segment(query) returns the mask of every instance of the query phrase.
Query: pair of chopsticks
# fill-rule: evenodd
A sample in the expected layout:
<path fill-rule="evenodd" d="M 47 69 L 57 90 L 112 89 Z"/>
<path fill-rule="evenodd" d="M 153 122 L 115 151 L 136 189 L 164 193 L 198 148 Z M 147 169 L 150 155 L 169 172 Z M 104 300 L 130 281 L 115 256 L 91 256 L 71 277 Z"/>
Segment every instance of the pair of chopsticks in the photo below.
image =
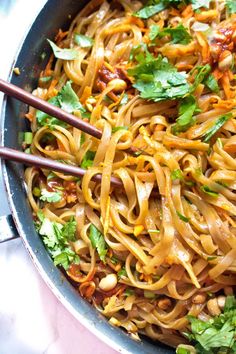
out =
<path fill-rule="evenodd" d="M 86 133 L 98 139 L 101 139 L 102 133 L 99 129 L 84 121 L 43 100 L 20 88 L 1 79 L 0 80 L 0 90 L 7 95 L 13 97 L 22 102 L 44 112 L 65 122 L 72 126 L 77 128 Z M 41 168 L 44 168 L 55 171 L 69 174 L 78 177 L 83 177 L 86 172 L 84 169 L 74 166 L 68 165 L 49 159 L 29 154 L 5 147 L 0 147 L 0 156 L 2 159 L 14 161 Z M 123 185 L 120 179 L 112 176 L 111 183 L 115 186 L 121 187 Z M 96 181 L 101 181 L 101 175 L 99 174 L 92 179 Z M 131 148 L 125 151 L 132 154 L 136 150 Z"/>

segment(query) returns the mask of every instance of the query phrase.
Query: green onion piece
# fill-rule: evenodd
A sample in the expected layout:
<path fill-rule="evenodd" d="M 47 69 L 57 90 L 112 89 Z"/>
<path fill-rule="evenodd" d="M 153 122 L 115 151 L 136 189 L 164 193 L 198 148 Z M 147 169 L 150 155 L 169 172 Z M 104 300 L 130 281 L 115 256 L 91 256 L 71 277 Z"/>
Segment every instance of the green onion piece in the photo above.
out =
<path fill-rule="evenodd" d="M 33 139 L 33 135 L 32 132 L 25 132 L 24 135 L 24 142 L 28 145 L 30 145 L 31 144 Z"/>

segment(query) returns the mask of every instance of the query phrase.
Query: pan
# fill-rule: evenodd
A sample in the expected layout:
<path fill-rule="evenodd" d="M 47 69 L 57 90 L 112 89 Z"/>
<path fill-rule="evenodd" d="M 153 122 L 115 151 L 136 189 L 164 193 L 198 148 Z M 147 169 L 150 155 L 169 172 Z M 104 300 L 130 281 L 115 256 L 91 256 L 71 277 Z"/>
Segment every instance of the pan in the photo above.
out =
<path fill-rule="evenodd" d="M 64 276 L 54 265 L 34 227 L 31 210 L 27 200 L 24 179 L 24 168 L 11 162 L 6 162 L 2 167 L 5 186 L 12 215 L 3 218 L 4 230 L 8 230 L 7 237 L 20 235 L 25 246 L 29 252 L 33 262 L 44 280 L 62 304 L 87 328 L 105 342 L 120 353 L 151 354 L 157 353 L 164 354 L 174 353 L 174 350 L 143 337 L 141 342 L 136 342 L 120 329 L 110 325 L 102 315 L 79 295 L 75 289 Z M 21 45 L 14 61 L 14 66 L 20 68 L 21 72 L 19 76 L 10 76 L 8 81 L 30 92 L 37 86 L 37 80 L 41 70 L 45 67 L 49 57 L 49 50 L 46 38 L 54 38 L 59 28 L 66 29 L 72 19 L 88 1 L 66 0 L 49 0 L 40 12 Z M 21 149 L 23 133 L 28 128 L 24 116 L 27 111 L 27 106 L 10 98 L 5 98 L 2 105 L 1 120 L 1 141 L 2 145 L 16 149 Z"/>

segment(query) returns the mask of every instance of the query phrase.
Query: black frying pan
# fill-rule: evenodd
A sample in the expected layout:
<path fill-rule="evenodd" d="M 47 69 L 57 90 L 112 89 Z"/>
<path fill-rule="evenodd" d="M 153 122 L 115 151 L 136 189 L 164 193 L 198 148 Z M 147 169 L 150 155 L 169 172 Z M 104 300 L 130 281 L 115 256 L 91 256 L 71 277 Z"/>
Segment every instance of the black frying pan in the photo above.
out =
<path fill-rule="evenodd" d="M 43 278 L 57 297 L 78 320 L 95 334 L 109 345 L 121 353 L 149 354 L 154 353 L 167 354 L 175 351 L 162 345 L 143 338 L 141 343 L 132 340 L 128 335 L 118 328 L 112 327 L 102 315 L 94 308 L 82 298 L 78 294 L 73 287 L 62 274 L 54 265 L 34 227 L 32 217 L 32 213 L 28 202 L 26 196 L 24 184 L 24 167 L 8 162 L 3 164 L 3 174 L 8 196 L 9 203 L 16 228 L 31 256 L 33 261 Z M 69 21 L 68 16 L 74 17 L 87 1 L 69 0 L 49 0 L 39 14 L 24 41 L 16 58 L 15 67 L 19 67 L 21 71 L 21 75 L 17 77 L 15 76 L 10 77 L 11 82 L 31 92 L 37 85 L 37 79 L 41 70 L 46 66 L 50 51 L 46 38 L 54 38 L 59 28 L 68 28 Z M 23 118 L 27 110 L 27 106 L 13 99 L 9 98 L 4 100 L 2 110 L 2 145 L 16 149 L 21 149 L 22 138 L 23 136 L 22 132 L 27 129 L 26 122 Z M 6 218 L 6 222 L 11 223 L 11 218 Z M 13 231 L 15 226 L 10 225 Z"/>

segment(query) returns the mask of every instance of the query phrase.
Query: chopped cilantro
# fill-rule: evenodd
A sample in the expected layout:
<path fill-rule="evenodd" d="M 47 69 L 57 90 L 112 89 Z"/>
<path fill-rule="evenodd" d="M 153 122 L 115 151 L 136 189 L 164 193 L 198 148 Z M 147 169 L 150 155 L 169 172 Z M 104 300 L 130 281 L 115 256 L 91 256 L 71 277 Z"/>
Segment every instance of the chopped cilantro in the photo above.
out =
<path fill-rule="evenodd" d="M 193 115 L 197 110 L 197 105 L 195 97 L 192 95 L 190 95 L 182 99 L 179 106 L 179 116 L 176 121 L 176 122 L 172 127 L 172 133 L 177 134 L 181 132 L 184 132 L 195 123 L 195 119 L 194 119 Z"/>
<path fill-rule="evenodd" d="M 196 66 L 191 72 L 192 76 L 194 80 L 194 84 L 192 85 L 191 89 L 192 93 L 196 89 L 198 85 L 208 78 L 209 75 L 211 71 L 211 66 L 208 64 L 207 64 L 203 66 Z"/>
<path fill-rule="evenodd" d="M 172 180 L 183 179 L 183 175 L 181 170 L 180 169 L 176 169 L 172 171 L 171 174 L 171 178 Z"/>
<path fill-rule="evenodd" d="M 40 200 L 49 202 L 50 203 L 54 203 L 60 201 L 62 197 L 62 192 L 60 191 L 54 192 L 56 191 L 51 192 L 44 188 L 41 191 L 41 193 Z"/>
<path fill-rule="evenodd" d="M 110 259 L 111 263 L 115 265 L 117 265 L 119 262 L 119 260 L 114 256 L 113 255 Z"/>
<path fill-rule="evenodd" d="M 197 10 L 203 7 L 204 8 L 209 8 L 210 2 L 212 0 L 190 0 L 190 2 L 192 5 L 193 10 Z"/>
<path fill-rule="evenodd" d="M 128 94 L 124 93 L 124 94 L 120 102 L 120 104 L 121 106 L 127 104 L 129 99 Z"/>
<path fill-rule="evenodd" d="M 39 230 L 39 234 L 43 237 L 43 241 L 46 247 L 53 259 L 55 265 L 61 265 L 66 271 L 72 262 L 78 264 L 80 259 L 75 253 L 71 247 L 69 241 L 75 241 L 76 222 L 73 218 L 68 222 L 63 225 L 59 223 L 55 222 L 51 222 L 49 219 L 44 217 L 44 216 L 41 210 L 37 215 L 41 224 Z"/>
<path fill-rule="evenodd" d="M 179 24 L 179 25 L 173 28 L 165 28 L 161 31 L 159 32 L 158 37 L 163 38 L 161 37 L 170 36 L 171 40 L 171 43 L 176 44 L 185 44 L 185 45 L 191 42 L 192 38 L 185 27 L 181 24 Z"/>
<path fill-rule="evenodd" d="M 206 185 L 204 185 L 199 188 L 205 193 L 213 197 L 218 197 L 219 193 L 212 190 Z"/>
<path fill-rule="evenodd" d="M 63 87 L 58 95 L 58 100 L 60 104 L 60 108 L 69 113 L 73 113 L 74 111 L 78 110 L 82 112 L 86 112 L 85 108 L 84 108 L 80 102 L 78 97 L 74 90 L 73 90 L 71 85 L 71 81 L 68 81 Z"/>
<path fill-rule="evenodd" d="M 122 269 L 118 271 L 117 274 L 119 278 L 126 277 L 127 277 L 127 273 L 125 267 L 122 267 L 124 268 L 120 268 Z"/>
<path fill-rule="evenodd" d="M 225 353 L 231 354 L 235 353 L 236 348 L 236 344 L 235 340 L 236 336 L 236 301 L 234 296 L 227 296 L 224 308 L 224 312 L 217 316 L 205 322 L 199 319 L 192 316 L 187 316 L 191 324 L 191 329 L 192 333 L 185 333 L 186 337 L 192 342 L 195 343 L 195 348 L 197 353 L 205 354 L 210 353 L 214 354 Z"/>
<path fill-rule="evenodd" d="M 203 141 L 207 143 L 214 135 L 220 128 L 222 128 L 225 123 L 231 118 L 232 118 L 232 113 L 227 113 L 227 114 L 220 116 L 212 127 L 208 129 L 204 135 L 204 139 Z"/>
<path fill-rule="evenodd" d="M 134 15 L 143 19 L 147 19 L 158 13 L 171 6 L 178 7 L 178 5 L 185 5 L 189 3 L 191 3 L 194 11 L 195 11 L 201 8 L 201 7 L 208 8 L 211 0 L 149 0 L 145 6 L 135 13 L 134 14 Z M 228 0 L 226 1 L 231 1 L 233 2 L 235 0 Z"/>
<path fill-rule="evenodd" d="M 48 100 L 49 103 L 64 110 L 69 113 L 73 113 L 76 110 L 80 110 L 81 112 L 85 112 L 84 108 L 81 104 L 78 97 L 74 91 L 71 86 L 71 82 L 69 81 L 63 86 L 62 90 L 58 93 L 58 95 Z M 66 123 L 43 112 L 38 110 L 36 114 L 37 121 L 40 126 L 45 126 L 47 125 L 51 130 L 56 125 L 62 126 L 63 127 L 67 127 Z"/>
<path fill-rule="evenodd" d="M 95 225 L 91 224 L 90 227 L 90 233 L 89 235 L 91 242 L 93 248 L 96 249 L 100 259 L 101 259 L 104 264 L 105 262 L 107 251 L 107 246 L 104 237 L 101 232 L 97 229 Z"/>
<path fill-rule="evenodd" d="M 214 76 L 211 74 L 203 81 L 206 86 L 213 92 L 217 93 L 219 92 L 219 88 L 218 83 Z"/>
<path fill-rule="evenodd" d="M 56 174 L 54 172 L 50 172 L 47 177 L 47 181 L 48 180 L 52 179 L 56 177 Z"/>
<path fill-rule="evenodd" d="M 95 41 L 91 38 L 87 36 L 80 34 L 75 34 L 74 39 L 75 43 L 82 48 L 88 48 L 93 46 L 94 42 Z"/>
<path fill-rule="evenodd" d="M 160 26 L 154 24 L 150 26 L 150 30 L 149 35 L 150 40 L 153 41 L 157 36 L 158 38 L 158 36 L 160 32 Z"/>
<path fill-rule="evenodd" d="M 179 5 L 181 2 L 181 0 L 150 0 L 146 3 L 148 4 L 134 14 L 134 16 L 141 17 L 139 18 L 145 19 L 149 18 L 165 9 L 169 6 L 174 5 Z"/>
<path fill-rule="evenodd" d="M 128 297 L 129 296 L 134 295 L 134 290 L 129 288 L 126 288 L 125 292 L 124 290 L 124 295 Z"/>
<path fill-rule="evenodd" d="M 236 4 L 235 0 L 226 0 L 226 5 L 227 9 L 230 14 L 235 13 L 236 13 Z"/>
<path fill-rule="evenodd" d="M 87 151 L 81 163 L 81 168 L 87 169 L 87 168 L 92 166 L 93 165 L 93 161 L 95 156 L 95 152 L 91 151 Z"/>
<path fill-rule="evenodd" d="M 134 58 L 137 60 L 138 64 L 134 67 L 128 70 L 128 74 L 134 77 L 135 81 L 133 85 L 136 89 L 140 91 L 140 96 L 145 99 L 152 100 L 156 102 L 168 99 L 175 99 L 180 98 L 187 94 L 189 91 L 190 86 L 187 81 L 187 74 L 184 72 L 178 72 L 176 68 L 172 64 L 168 62 L 167 58 L 163 58 L 160 54 L 156 59 L 152 54 L 148 52 L 141 52 Z"/>
<path fill-rule="evenodd" d="M 78 57 L 78 53 L 77 49 L 74 48 L 68 49 L 69 48 L 63 49 L 59 47 L 54 43 L 51 40 L 47 39 L 51 47 L 56 58 L 64 60 L 73 60 L 77 58 Z"/>
<path fill-rule="evenodd" d="M 190 219 L 185 216 L 178 211 L 176 211 L 177 214 L 179 218 L 183 221 L 187 223 L 187 221 L 188 223 Z"/>

